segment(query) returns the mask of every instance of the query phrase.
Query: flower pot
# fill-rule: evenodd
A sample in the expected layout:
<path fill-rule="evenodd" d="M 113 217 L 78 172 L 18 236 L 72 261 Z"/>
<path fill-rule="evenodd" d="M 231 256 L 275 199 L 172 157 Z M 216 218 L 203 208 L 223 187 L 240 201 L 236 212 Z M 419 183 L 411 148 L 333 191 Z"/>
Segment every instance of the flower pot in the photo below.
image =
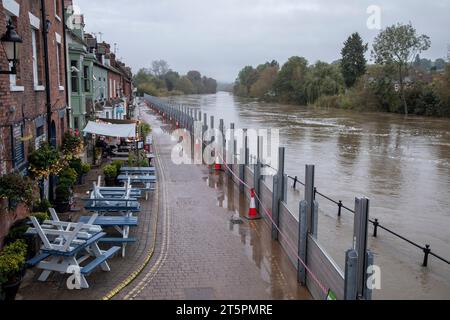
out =
<path fill-rule="evenodd" d="M 79 185 L 83 185 L 85 182 L 85 177 L 86 175 L 84 174 L 82 174 L 78 176 L 77 184 Z"/>
<path fill-rule="evenodd" d="M 16 297 L 18 291 L 20 287 L 22 281 L 22 277 L 18 277 L 18 278 L 15 282 L 3 284 L 2 286 L 3 296 L 4 301 L 14 301 Z"/>
<path fill-rule="evenodd" d="M 55 203 L 55 209 L 57 212 L 58 213 L 65 213 L 69 211 L 70 211 L 70 202 L 61 202 L 59 203 Z"/>
<path fill-rule="evenodd" d="M 111 187 L 116 185 L 116 178 L 114 177 L 105 177 L 105 182 L 106 186 Z"/>

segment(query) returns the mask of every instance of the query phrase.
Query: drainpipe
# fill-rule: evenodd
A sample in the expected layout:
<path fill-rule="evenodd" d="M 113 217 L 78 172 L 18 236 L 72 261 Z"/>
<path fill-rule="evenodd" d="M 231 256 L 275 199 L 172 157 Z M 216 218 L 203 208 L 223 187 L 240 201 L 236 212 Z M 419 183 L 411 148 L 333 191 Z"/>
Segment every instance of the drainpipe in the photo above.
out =
<path fill-rule="evenodd" d="M 70 129 L 71 127 L 71 108 L 69 88 L 69 82 L 68 71 L 67 69 L 69 65 L 68 57 L 67 52 L 68 52 L 68 48 L 66 48 L 67 44 L 67 36 L 66 32 L 68 28 L 67 28 L 65 16 L 65 7 L 64 0 L 61 0 L 61 5 L 63 9 L 63 30 L 64 52 L 64 57 L 65 69 L 64 67 L 65 81 L 66 84 L 65 89 L 66 93 L 67 109 L 67 128 Z"/>
<path fill-rule="evenodd" d="M 48 140 L 51 144 L 52 138 L 51 126 L 52 118 L 51 93 L 50 74 L 49 61 L 48 38 L 49 27 L 50 27 L 46 12 L 45 0 L 41 0 L 41 7 L 43 27 L 42 36 L 43 34 L 44 56 L 45 79 L 46 93 L 46 98 L 47 120 L 47 126 Z"/>

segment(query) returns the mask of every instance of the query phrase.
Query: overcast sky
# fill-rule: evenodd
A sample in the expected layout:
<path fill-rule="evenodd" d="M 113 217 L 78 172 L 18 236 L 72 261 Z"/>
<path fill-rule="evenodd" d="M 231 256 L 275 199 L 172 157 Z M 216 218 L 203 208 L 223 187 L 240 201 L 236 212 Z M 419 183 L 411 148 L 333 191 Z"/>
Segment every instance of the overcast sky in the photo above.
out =
<path fill-rule="evenodd" d="M 367 8 L 371 5 L 378 5 L 381 9 L 381 26 L 384 27 L 399 22 L 407 23 L 411 21 L 420 33 L 425 33 L 431 37 L 433 47 L 422 56 L 433 59 L 447 56 L 447 47 L 450 43 L 450 31 L 448 23 L 450 16 L 450 0 L 307 0 L 104 0 L 74 0 L 85 15 L 86 27 L 87 32 L 103 32 L 103 40 L 118 45 L 118 57 L 132 67 L 134 72 L 142 67 L 148 67 L 152 60 L 163 59 L 169 62 L 171 68 L 182 73 L 192 70 L 197 70 L 220 81 L 233 81 L 242 67 L 246 65 L 254 65 L 275 59 L 283 64 L 290 56 L 297 55 L 306 57 L 311 63 L 320 60 L 330 62 L 339 59 L 343 41 L 353 32 L 358 31 L 367 42 L 371 43 L 379 30 L 370 30 L 367 26 Z"/>

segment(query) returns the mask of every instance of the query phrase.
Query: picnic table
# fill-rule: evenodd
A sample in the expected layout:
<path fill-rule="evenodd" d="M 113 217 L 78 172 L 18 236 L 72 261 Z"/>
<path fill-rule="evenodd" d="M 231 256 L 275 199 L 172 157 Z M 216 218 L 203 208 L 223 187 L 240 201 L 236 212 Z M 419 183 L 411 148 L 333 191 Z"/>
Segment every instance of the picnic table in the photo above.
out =
<path fill-rule="evenodd" d="M 128 175 L 130 174 L 145 175 L 155 174 L 156 170 L 156 168 L 154 167 L 121 167 L 120 172 L 120 173 Z"/>
<path fill-rule="evenodd" d="M 85 204 L 84 208 L 92 212 L 96 212 L 102 214 L 114 212 L 123 212 L 127 216 L 131 216 L 135 212 L 140 212 L 140 203 L 134 198 L 125 199 L 121 198 L 94 198 L 92 197 L 88 199 L 84 199 Z"/>
<path fill-rule="evenodd" d="M 53 272 L 73 275 L 75 272 L 75 284 L 84 289 L 89 287 L 86 277 L 99 265 L 103 271 L 109 272 L 110 268 L 107 262 L 116 252 L 120 250 L 120 247 L 113 247 L 106 251 L 100 250 L 97 242 L 107 234 L 101 231 L 92 233 L 88 231 L 93 229 L 94 225 L 87 224 L 82 222 L 76 223 L 63 223 L 60 221 L 47 221 L 41 226 L 35 217 L 30 217 L 31 221 L 34 227 L 29 229 L 26 233 L 33 234 L 38 234 L 43 244 L 41 251 L 33 258 L 27 261 L 27 264 L 30 268 L 35 266 L 43 271 L 38 279 L 40 281 L 45 282 Z M 95 216 L 87 220 L 89 224 Z M 86 264 L 84 264 L 87 260 L 92 260 Z"/>
<path fill-rule="evenodd" d="M 136 242 L 136 238 L 129 237 L 130 227 L 138 227 L 138 217 L 120 217 L 102 216 L 94 219 L 94 224 L 103 227 L 108 228 L 112 227 L 121 234 L 121 237 L 104 237 L 99 240 L 100 243 L 114 243 L 122 245 L 122 257 L 125 257 L 126 249 L 126 244 Z M 84 223 L 89 221 L 93 217 L 87 216 L 82 216 L 79 221 Z"/>
<path fill-rule="evenodd" d="M 134 175 L 136 174 L 128 175 L 122 174 L 117 177 L 118 180 L 123 182 L 126 181 L 131 181 L 131 183 L 135 182 L 136 183 L 141 183 L 145 184 L 156 183 L 156 176 L 154 175 Z"/>

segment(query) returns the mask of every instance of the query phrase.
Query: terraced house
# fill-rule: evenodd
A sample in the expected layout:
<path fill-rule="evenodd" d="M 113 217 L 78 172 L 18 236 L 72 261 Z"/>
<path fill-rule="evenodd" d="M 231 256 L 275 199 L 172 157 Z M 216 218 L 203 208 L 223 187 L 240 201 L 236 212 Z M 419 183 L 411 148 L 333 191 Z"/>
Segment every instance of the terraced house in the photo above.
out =
<path fill-rule="evenodd" d="M 27 157 L 30 151 L 38 147 L 42 141 L 49 141 L 52 145 L 57 146 L 61 144 L 64 133 L 68 130 L 67 111 L 68 104 L 66 79 L 63 13 L 64 4 L 63 0 L 0 0 L 0 34 L 1 38 L 0 63 L 0 175 L 14 171 L 18 171 L 27 174 Z"/>

